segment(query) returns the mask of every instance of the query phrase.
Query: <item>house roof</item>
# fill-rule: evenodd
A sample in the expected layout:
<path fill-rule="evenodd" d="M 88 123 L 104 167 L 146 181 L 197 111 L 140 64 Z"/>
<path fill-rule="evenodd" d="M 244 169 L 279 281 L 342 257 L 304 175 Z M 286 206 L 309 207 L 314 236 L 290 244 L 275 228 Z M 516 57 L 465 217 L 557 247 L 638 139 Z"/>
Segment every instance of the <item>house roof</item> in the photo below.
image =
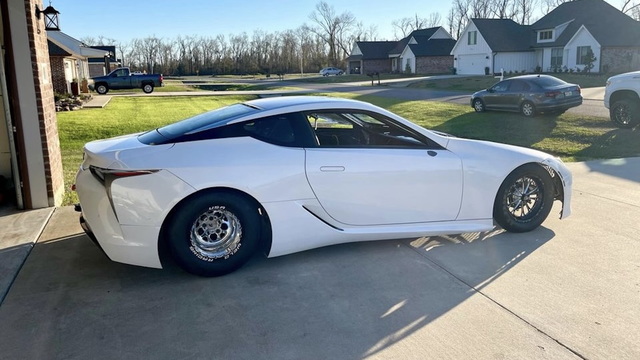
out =
<path fill-rule="evenodd" d="M 566 28 L 554 42 L 546 42 L 542 44 L 535 44 L 535 37 L 533 41 L 535 47 L 565 46 L 583 25 L 598 42 L 602 46 L 640 46 L 640 22 L 634 20 L 603 0 L 578 0 L 563 3 L 535 23 L 531 27 L 534 31 L 554 28 L 559 25 L 569 23 Z"/>
<path fill-rule="evenodd" d="M 471 19 L 493 52 L 509 52 L 532 51 L 531 44 L 535 38 L 535 34 L 530 26 L 526 25 L 521 25 L 510 19 Z"/>
<path fill-rule="evenodd" d="M 398 41 L 365 41 L 356 43 L 362 54 L 363 55 L 351 55 L 346 60 L 363 60 L 386 59 L 393 55 L 398 56 L 404 51 L 408 45 L 415 56 L 448 56 L 455 44 L 455 40 L 451 39 L 430 39 L 441 27 L 434 27 L 432 28 L 415 30 L 408 36 Z M 408 44 L 412 37 L 418 44 Z"/>
<path fill-rule="evenodd" d="M 456 41 L 452 39 L 433 39 L 429 40 L 425 39 L 419 40 L 417 38 L 418 44 L 410 44 L 408 45 L 412 52 L 416 57 L 427 56 L 449 56 L 451 51 L 455 45 Z"/>
<path fill-rule="evenodd" d="M 47 39 L 65 51 L 70 55 L 91 58 L 103 58 L 108 51 L 92 48 L 87 46 L 80 41 L 60 31 L 47 31 Z"/>
<path fill-rule="evenodd" d="M 357 42 L 357 45 L 361 51 L 363 60 L 384 59 L 388 59 L 388 54 L 391 49 L 395 46 L 397 42 L 393 41 L 368 41 L 364 42 Z"/>
<path fill-rule="evenodd" d="M 52 56 L 62 56 L 64 57 L 72 55 L 54 43 L 50 41 L 48 41 L 48 45 L 49 55 Z"/>

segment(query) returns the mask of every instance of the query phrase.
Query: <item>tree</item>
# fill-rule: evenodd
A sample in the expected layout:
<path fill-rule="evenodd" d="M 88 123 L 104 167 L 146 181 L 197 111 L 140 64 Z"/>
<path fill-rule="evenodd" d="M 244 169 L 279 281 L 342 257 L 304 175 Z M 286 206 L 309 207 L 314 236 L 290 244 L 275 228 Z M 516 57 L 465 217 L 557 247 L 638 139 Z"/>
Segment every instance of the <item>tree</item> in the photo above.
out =
<path fill-rule="evenodd" d="M 394 35 L 397 39 L 401 39 L 406 37 L 412 32 L 419 29 L 429 28 L 439 26 L 441 25 L 442 19 L 440 13 L 434 12 L 429 15 L 429 18 L 419 17 L 417 13 L 412 17 L 407 17 L 399 19 L 393 20 L 392 25 L 394 28 Z"/>
<path fill-rule="evenodd" d="M 318 27 L 310 27 L 311 31 L 323 39 L 329 48 L 328 60 L 330 66 L 337 66 L 341 56 L 340 52 L 341 48 L 345 54 L 348 53 L 349 45 L 342 43 L 350 37 L 347 36 L 356 22 L 354 15 L 349 12 L 345 12 L 337 16 L 334 8 L 324 1 L 320 1 L 316 6 L 315 11 L 311 13 L 310 18 Z"/>

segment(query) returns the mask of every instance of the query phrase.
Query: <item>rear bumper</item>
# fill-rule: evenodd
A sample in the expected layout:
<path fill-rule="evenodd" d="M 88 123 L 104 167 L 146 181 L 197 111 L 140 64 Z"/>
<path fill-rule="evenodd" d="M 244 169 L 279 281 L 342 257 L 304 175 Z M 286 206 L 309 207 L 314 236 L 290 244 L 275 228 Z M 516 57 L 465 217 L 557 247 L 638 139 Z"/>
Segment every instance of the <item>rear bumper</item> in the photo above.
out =
<path fill-rule="evenodd" d="M 561 102 L 543 103 L 536 105 L 537 110 L 543 112 L 547 111 L 551 111 L 566 110 L 570 108 L 580 106 L 584 100 L 580 96 L 580 98 L 570 100 Z"/>

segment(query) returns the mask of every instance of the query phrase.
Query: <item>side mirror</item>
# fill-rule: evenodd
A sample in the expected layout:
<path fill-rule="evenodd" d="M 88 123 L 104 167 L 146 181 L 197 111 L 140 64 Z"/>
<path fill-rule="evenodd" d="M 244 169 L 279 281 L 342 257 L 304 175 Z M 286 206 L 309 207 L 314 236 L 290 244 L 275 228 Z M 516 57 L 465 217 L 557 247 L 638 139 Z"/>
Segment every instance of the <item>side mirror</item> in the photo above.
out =
<path fill-rule="evenodd" d="M 487 92 L 492 93 L 496 91 L 492 88 L 488 88 L 490 89 L 487 89 Z"/>

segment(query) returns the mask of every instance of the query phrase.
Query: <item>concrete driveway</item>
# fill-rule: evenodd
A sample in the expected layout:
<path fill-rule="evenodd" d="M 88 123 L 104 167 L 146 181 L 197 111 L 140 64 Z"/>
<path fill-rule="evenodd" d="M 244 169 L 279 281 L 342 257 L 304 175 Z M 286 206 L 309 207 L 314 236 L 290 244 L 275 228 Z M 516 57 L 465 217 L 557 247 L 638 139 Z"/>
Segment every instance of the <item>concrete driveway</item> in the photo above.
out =
<path fill-rule="evenodd" d="M 636 220 L 640 205 L 640 158 L 625 159 L 569 164 L 575 176 L 573 216 L 561 221 L 552 216 L 536 232 L 512 235 L 498 230 L 487 233 L 339 245 L 272 259 L 256 258 L 238 272 L 219 278 L 197 278 L 174 268 L 154 270 L 110 262 L 82 233 L 77 224 L 77 216 L 70 207 L 57 209 L 0 308 L 0 359 L 351 359 L 544 359 L 640 359 L 640 223 Z"/>

